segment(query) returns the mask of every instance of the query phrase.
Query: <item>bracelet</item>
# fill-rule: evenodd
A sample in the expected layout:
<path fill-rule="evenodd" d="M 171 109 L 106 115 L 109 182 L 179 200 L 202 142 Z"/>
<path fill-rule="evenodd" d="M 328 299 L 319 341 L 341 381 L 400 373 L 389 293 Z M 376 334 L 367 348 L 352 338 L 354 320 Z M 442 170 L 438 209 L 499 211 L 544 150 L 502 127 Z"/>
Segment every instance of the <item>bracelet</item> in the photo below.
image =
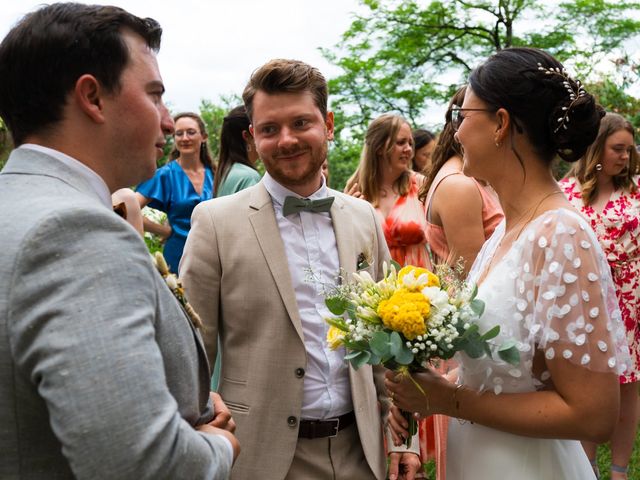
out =
<path fill-rule="evenodd" d="M 453 404 L 455 408 L 456 412 L 458 412 L 460 407 L 460 402 L 458 398 L 457 397 L 459 390 L 460 390 L 465 386 L 462 384 L 458 384 L 460 385 L 457 385 L 454 391 L 452 396 Z"/>
<path fill-rule="evenodd" d="M 457 398 L 458 392 L 465 386 L 462 384 L 458 384 L 460 385 L 457 385 L 453 393 L 452 398 L 455 409 L 455 414 L 459 413 L 460 403 L 459 399 Z M 456 418 L 461 425 L 467 424 L 467 420 L 461 420 L 460 418 Z"/>

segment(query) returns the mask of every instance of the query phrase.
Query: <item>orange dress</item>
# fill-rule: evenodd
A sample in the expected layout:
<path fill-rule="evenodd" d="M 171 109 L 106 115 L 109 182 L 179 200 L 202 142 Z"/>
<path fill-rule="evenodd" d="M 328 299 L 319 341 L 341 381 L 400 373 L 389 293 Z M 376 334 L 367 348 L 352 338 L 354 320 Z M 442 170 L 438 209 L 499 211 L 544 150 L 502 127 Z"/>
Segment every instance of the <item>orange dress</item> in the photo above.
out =
<path fill-rule="evenodd" d="M 446 456 L 447 434 L 449 417 L 442 415 L 435 415 L 425 420 L 433 423 L 432 428 L 427 427 L 421 429 L 421 453 L 423 449 L 427 456 L 422 458 L 436 458 L 436 466 L 437 480 L 446 480 Z M 429 210 L 433 194 L 442 180 L 452 175 L 462 174 L 462 172 L 451 172 L 440 177 L 436 176 L 424 201 L 427 206 L 426 238 L 432 255 L 431 261 L 436 264 L 447 261 L 450 251 L 443 227 L 429 222 Z M 482 199 L 482 218 L 485 241 L 489 238 L 504 216 L 497 200 L 483 185 L 471 178 L 477 186 Z M 441 364 L 439 371 L 443 374 L 456 367 L 455 363 L 451 360 Z M 433 437 L 429 434 L 433 431 Z"/>
<path fill-rule="evenodd" d="M 410 186 L 407 194 L 398 198 L 388 215 L 385 219 L 380 210 L 376 209 L 380 217 L 384 234 L 392 259 L 402 266 L 409 265 L 424 267 L 428 266 L 428 255 L 426 247 L 426 237 L 425 233 L 426 221 L 424 204 L 419 200 L 418 195 L 420 187 L 418 176 L 414 173 L 410 178 Z"/>

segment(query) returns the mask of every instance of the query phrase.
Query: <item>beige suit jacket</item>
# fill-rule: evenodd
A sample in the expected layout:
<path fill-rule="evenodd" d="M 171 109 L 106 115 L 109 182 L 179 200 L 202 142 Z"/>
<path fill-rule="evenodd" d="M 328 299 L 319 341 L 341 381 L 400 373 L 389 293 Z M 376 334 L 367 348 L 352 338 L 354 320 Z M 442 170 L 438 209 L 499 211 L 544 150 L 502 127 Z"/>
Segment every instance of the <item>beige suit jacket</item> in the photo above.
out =
<path fill-rule="evenodd" d="M 270 196 L 260 183 L 234 195 L 205 202 L 195 208 L 180 270 L 190 301 L 204 320 L 207 353 L 212 364 L 216 359 L 218 333 L 222 344 L 222 367 L 219 391 L 232 412 L 237 425 L 236 433 L 243 450 L 233 470 L 233 479 L 283 479 L 289 469 L 296 447 L 303 392 L 303 379 L 299 372 L 306 367 L 306 355 L 301 321 L 283 245 Z M 341 268 L 349 275 L 356 270 L 359 255 L 363 253 L 374 259 L 368 269 L 374 278 L 382 276 L 382 262 L 390 258 L 386 243 L 372 207 L 366 202 L 331 190 L 335 198 L 331 211 Z M 377 478 L 384 479 L 386 466 L 382 437 L 381 411 L 377 395 L 385 390 L 381 383 L 381 370 L 376 369 L 377 390 L 374 380 L 374 370 L 368 365 L 356 371 L 350 368 L 351 391 L 358 429 L 366 459 Z"/>

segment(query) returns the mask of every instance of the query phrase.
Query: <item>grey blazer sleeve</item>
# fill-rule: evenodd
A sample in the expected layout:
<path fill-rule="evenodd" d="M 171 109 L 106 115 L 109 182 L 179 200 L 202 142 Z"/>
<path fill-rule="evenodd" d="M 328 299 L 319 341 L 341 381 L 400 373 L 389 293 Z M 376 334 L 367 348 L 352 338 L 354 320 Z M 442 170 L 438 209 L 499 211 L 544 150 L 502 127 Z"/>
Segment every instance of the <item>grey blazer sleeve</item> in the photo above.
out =
<path fill-rule="evenodd" d="M 10 282 L 9 337 L 17 373 L 32 382 L 49 413 L 51 427 L 75 476 L 80 479 L 222 479 L 228 477 L 232 462 L 227 445 L 222 437 L 199 433 L 180 415 L 177 402 L 168 389 L 162 355 L 156 338 L 159 309 L 157 277 L 146 250 L 135 233 L 107 210 L 102 213 L 96 208 L 79 208 L 56 213 L 32 228 L 26 237 L 14 265 Z"/>

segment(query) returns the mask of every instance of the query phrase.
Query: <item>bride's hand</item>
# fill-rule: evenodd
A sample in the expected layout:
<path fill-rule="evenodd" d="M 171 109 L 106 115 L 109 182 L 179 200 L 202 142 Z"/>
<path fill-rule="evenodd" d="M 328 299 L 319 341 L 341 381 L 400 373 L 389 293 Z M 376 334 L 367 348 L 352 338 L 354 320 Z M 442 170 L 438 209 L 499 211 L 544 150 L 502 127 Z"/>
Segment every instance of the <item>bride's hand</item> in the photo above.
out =
<path fill-rule="evenodd" d="M 418 413 L 423 417 L 436 414 L 449 412 L 452 405 L 455 385 L 431 368 L 427 368 L 423 371 L 411 373 L 411 378 L 407 375 L 402 375 L 392 371 L 387 371 L 385 375 L 385 385 L 394 404 L 401 409 L 405 411 Z M 421 392 L 414 382 L 421 386 Z"/>

